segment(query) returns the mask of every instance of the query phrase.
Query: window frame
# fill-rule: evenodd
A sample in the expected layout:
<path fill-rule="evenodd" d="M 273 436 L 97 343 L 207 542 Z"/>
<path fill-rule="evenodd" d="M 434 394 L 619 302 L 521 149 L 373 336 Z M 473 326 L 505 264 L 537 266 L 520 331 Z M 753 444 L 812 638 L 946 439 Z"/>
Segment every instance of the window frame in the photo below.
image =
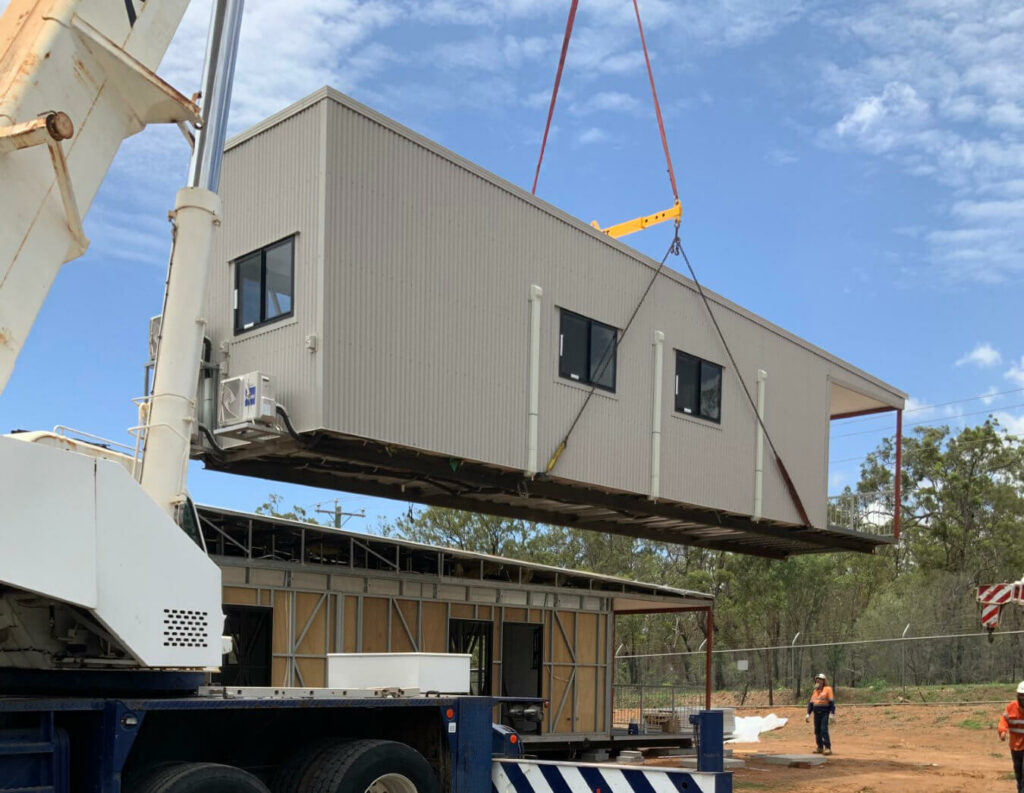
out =
<path fill-rule="evenodd" d="M 722 408 L 724 385 L 724 366 L 690 353 L 675 349 L 675 371 L 673 409 L 676 414 L 685 417 L 698 419 L 718 425 L 722 424 Z M 697 376 L 697 388 L 696 411 L 689 411 L 680 408 L 679 402 L 680 390 L 679 386 L 680 372 L 680 362 L 684 358 L 696 364 Z M 718 372 L 719 381 L 718 414 L 717 418 L 705 415 L 701 411 L 701 396 L 704 380 L 703 375 L 705 365 L 716 368 Z"/>
<path fill-rule="evenodd" d="M 293 233 L 237 257 L 231 263 L 234 269 L 233 308 L 233 329 L 236 336 L 240 335 L 294 316 L 295 312 L 295 266 L 297 233 Z M 291 292 L 291 303 L 289 311 L 267 318 L 267 253 L 285 244 L 290 242 L 290 254 L 289 269 Z M 258 321 L 245 325 L 240 325 L 241 313 L 241 284 L 242 268 L 238 264 L 258 254 L 260 258 L 260 293 L 259 297 L 260 317 Z"/>
<path fill-rule="evenodd" d="M 620 330 L 616 327 L 571 310 L 559 307 L 558 352 L 558 374 L 559 378 L 579 385 L 590 386 L 612 394 L 616 393 L 618 369 L 617 362 L 618 345 L 620 338 Z M 583 321 L 586 326 L 586 349 L 584 353 L 584 358 L 586 365 L 585 375 L 579 378 L 573 377 L 571 373 L 563 369 L 564 349 L 564 335 L 563 318 L 567 316 Z M 593 346 L 593 331 L 595 326 L 604 330 L 611 331 L 614 339 L 613 346 L 613 354 L 611 360 L 612 377 L 610 386 L 594 381 L 591 369 L 591 357 Z"/>

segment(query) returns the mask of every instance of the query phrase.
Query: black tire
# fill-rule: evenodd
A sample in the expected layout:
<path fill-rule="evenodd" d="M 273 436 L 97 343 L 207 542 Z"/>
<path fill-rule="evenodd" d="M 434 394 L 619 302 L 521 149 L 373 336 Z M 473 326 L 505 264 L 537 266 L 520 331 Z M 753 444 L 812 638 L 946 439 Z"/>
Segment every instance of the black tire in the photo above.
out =
<path fill-rule="evenodd" d="M 256 777 L 240 768 L 212 763 L 169 763 L 158 765 L 144 771 L 130 780 L 125 789 L 127 793 L 269 793 L 269 789 Z"/>
<path fill-rule="evenodd" d="M 438 793 L 439 787 L 435 774 L 423 756 L 406 744 L 382 740 L 357 740 L 348 742 L 337 742 L 310 748 L 299 768 L 299 762 L 287 776 L 287 783 L 295 786 L 286 789 L 275 784 L 275 793 L 363 793 L 375 782 L 386 775 L 396 775 L 404 780 L 418 793 Z"/>
<path fill-rule="evenodd" d="M 305 746 L 294 754 L 278 771 L 271 787 L 273 793 L 304 793 L 303 781 L 317 763 L 321 754 L 347 743 L 344 739 L 331 737 L 315 741 Z"/>

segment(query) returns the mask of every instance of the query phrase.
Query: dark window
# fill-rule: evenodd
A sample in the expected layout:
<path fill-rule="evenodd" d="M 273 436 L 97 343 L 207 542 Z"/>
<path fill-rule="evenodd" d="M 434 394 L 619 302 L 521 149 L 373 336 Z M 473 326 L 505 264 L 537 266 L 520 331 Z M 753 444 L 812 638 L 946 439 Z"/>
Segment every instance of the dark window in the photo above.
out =
<path fill-rule="evenodd" d="M 717 422 L 721 421 L 722 367 L 689 354 L 676 351 L 675 411 Z"/>
<path fill-rule="evenodd" d="M 213 682 L 229 686 L 271 686 L 272 629 L 273 609 L 264 607 L 224 605 L 223 610 L 225 617 L 224 633 L 232 638 L 232 650 L 223 659 L 219 675 L 214 675 Z"/>
<path fill-rule="evenodd" d="M 489 621 L 450 619 L 449 624 L 449 653 L 471 654 L 471 694 L 475 695 L 490 696 L 492 692 L 491 675 L 493 660 L 492 648 L 493 644 L 493 624 Z"/>
<path fill-rule="evenodd" d="M 559 376 L 584 384 L 591 384 L 608 391 L 615 391 L 618 329 L 572 312 L 560 310 L 559 360 Z"/>
<path fill-rule="evenodd" d="M 293 315 L 294 269 L 294 237 L 290 237 L 235 260 L 235 332 L 242 332 L 272 321 Z"/>

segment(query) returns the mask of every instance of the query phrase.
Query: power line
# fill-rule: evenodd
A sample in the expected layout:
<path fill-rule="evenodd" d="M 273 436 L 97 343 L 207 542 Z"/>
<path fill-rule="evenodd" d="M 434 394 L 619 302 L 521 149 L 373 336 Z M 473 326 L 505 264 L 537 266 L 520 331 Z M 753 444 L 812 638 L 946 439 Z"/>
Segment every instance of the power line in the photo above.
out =
<path fill-rule="evenodd" d="M 988 393 L 952 400 L 947 402 L 924 405 L 914 408 L 906 409 L 903 411 L 904 415 L 911 413 L 923 411 L 973 401 L 991 399 L 1011 394 L 1024 392 L 1024 388 L 1018 388 L 1005 391 Z M 854 418 L 847 420 L 849 424 L 867 421 L 874 421 L 883 420 L 888 417 L 876 416 L 866 416 Z"/>
<path fill-rule="evenodd" d="M 972 608 L 975 613 L 969 616 L 965 614 L 955 615 L 946 620 L 934 620 L 926 622 L 908 620 L 916 633 L 913 638 L 928 638 L 934 636 L 954 636 L 960 634 L 973 634 L 973 629 L 978 625 L 980 611 Z M 851 630 L 846 630 L 839 634 L 832 634 L 812 629 L 801 630 L 799 634 L 814 634 L 814 645 L 831 646 L 851 641 L 886 642 L 899 637 L 879 637 L 857 640 L 848 640 Z M 659 657 L 663 655 L 692 654 L 698 651 L 682 651 L 677 653 L 651 653 L 617 657 Z M 728 643 L 726 639 L 717 636 L 715 641 L 716 651 L 719 646 Z M 777 649 L 771 646 L 746 648 L 752 650 Z M 703 623 L 699 626 L 699 638 L 703 638 Z M 1015 629 L 1008 629 L 998 633 L 1012 633 Z M 973 598 L 974 587 L 968 587 Z M 777 646 L 787 648 L 792 645 L 785 644 Z M 970 605 L 975 607 L 975 602 L 971 599 Z M 1011 618 L 1004 615 L 1004 622 Z M 794 645 L 801 648 L 806 645 Z M 1014 623 L 1006 622 L 1007 626 Z M 723 646 L 722 651 L 727 651 Z M 954 633 L 944 633 L 950 631 Z"/>
<path fill-rule="evenodd" d="M 964 441 L 959 443 L 957 448 L 968 448 L 988 443 L 988 439 L 982 439 L 984 440 Z M 848 458 L 833 459 L 829 460 L 829 464 L 856 461 L 865 461 L 867 454 Z"/>
<path fill-rule="evenodd" d="M 965 638 L 988 637 L 989 632 L 980 632 L 923 636 L 915 636 L 814 643 L 730 649 L 731 648 L 714 649 L 712 653 L 728 654 L 733 653 L 752 653 L 760 651 L 775 650 L 805 649 L 898 642 L 930 641 Z M 693 651 L 627 655 L 615 655 L 616 660 L 638 658 L 655 658 L 674 657 L 698 655 L 704 656 L 705 650 Z M 1010 631 L 1000 631 L 996 636 L 1004 636 L 1024 634 L 1024 630 L 1014 630 Z"/>
<path fill-rule="evenodd" d="M 989 438 L 975 440 L 957 441 L 957 446 L 958 450 L 972 448 L 985 445 L 991 440 Z M 856 461 L 865 461 L 867 454 L 860 456 L 836 459 L 830 459 L 828 464 Z"/>
<path fill-rule="evenodd" d="M 977 411 L 944 417 L 939 419 L 925 420 L 908 424 L 904 427 L 911 427 L 949 422 L 968 417 L 985 414 L 991 414 L 994 410 L 986 409 L 987 410 Z M 840 438 L 868 434 L 874 434 L 882 431 L 882 427 L 871 429 L 863 430 L 831 436 L 833 438 Z M 1019 403 L 1012 405 L 999 407 L 998 410 L 1010 410 L 1024 407 L 1024 403 Z"/>

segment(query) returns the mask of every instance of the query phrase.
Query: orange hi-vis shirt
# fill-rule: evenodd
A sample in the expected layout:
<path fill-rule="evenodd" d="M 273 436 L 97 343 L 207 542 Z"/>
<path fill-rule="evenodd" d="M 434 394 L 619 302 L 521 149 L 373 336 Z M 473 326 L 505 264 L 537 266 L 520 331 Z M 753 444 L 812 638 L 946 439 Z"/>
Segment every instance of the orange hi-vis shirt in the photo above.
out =
<path fill-rule="evenodd" d="M 816 689 L 812 690 L 810 698 L 810 707 L 821 707 L 832 706 L 834 699 L 833 689 L 828 685 L 824 685 L 820 691 Z"/>
<path fill-rule="evenodd" d="M 1009 733 L 1009 740 L 1011 751 L 1024 751 L 1024 710 L 1015 699 L 1007 705 L 998 725 L 998 732 L 1001 736 Z"/>

